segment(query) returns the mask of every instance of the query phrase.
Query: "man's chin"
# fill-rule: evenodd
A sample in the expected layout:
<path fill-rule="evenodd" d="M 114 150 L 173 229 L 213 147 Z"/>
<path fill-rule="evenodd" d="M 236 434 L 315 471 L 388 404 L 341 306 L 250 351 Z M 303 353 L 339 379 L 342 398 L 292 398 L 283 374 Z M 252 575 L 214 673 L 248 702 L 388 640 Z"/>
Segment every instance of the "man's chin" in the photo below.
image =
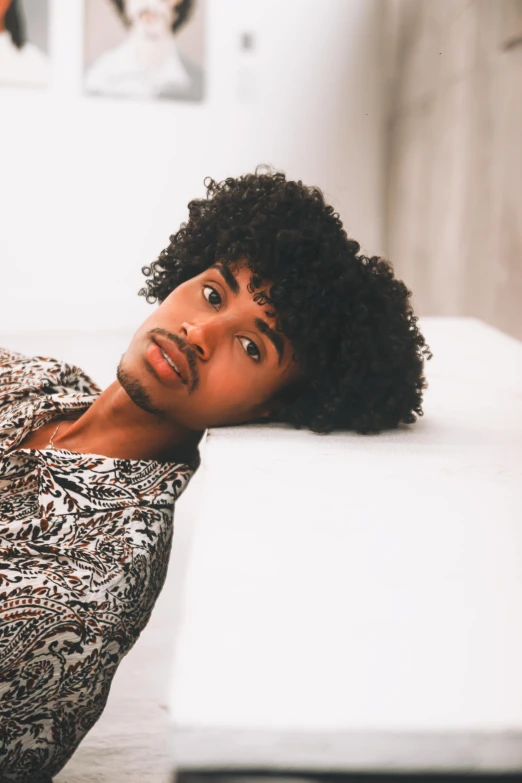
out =
<path fill-rule="evenodd" d="M 142 382 L 137 377 L 126 370 L 123 364 L 123 356 L 118 366 L 116 375 L 118 381 L 128 396 L 136 406 L 149 413 L 157 415 L 163 412 L 159 410 L 154 406 L 151 398 Z"/>

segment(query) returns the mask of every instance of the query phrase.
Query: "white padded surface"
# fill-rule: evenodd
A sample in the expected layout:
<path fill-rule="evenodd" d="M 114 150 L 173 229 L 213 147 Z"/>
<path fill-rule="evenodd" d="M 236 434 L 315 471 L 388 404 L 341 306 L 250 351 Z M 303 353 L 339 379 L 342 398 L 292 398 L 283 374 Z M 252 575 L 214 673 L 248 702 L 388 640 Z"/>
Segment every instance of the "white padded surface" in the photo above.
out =
<path fill-rule="evenodd" d="M 522 757 L 522 344 L 475 319 L 423 318 L 419 324 L 435 356 L 426 366 L 425 416 L 413 426 L 371 437 L 341 432 L 324 436 L 280 426 L 256 426 L 210 430 L 207 438 L 204 491 L 188 564 L 183 613 L 170 688 L 171 754 L 178 768 L 249 767 L 336 769 L 520 769 Z"/>
<path fill-rule="evenodd" d="M 118 363 L 130 343 L 135 330 L 126 329 L 97 332 L 74 327 L 65 331 L 43 330 L 39 332 L 31 331 L 0 332 L 0 346 L 31 356 L 41 356 L 53 358 L 78 366 L 85 372 L 103 389 L 115 381 Z"/>

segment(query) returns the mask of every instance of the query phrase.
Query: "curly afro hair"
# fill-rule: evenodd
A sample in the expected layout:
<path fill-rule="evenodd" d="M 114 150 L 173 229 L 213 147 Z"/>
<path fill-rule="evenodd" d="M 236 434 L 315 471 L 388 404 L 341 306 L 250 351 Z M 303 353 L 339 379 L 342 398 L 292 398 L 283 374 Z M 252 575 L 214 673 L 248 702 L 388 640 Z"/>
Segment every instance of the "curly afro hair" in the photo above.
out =
<path fill-rule="evenodd" d="M 171 28 L 172 33 L 177 32 L 179 28 L 187 22 L 193 9 L 193 0 L 181 0 L 174 6 L 175 16 Z M 125 13 L 124 0 L 112 0 L 113 5 L 115 6 L 118 13 L 123 22 L 127 25 L 129 25 L 129 21 Z"/>
<path fill-rule="evenodd" d="M 248 291 L 258 288 L 263 279 L 271 283 L 270 290 L 256 294 L 256 302 L 274 309 L 276 328 L 285 334 L 292 346 L 303 377 L 299 386 L 280 396 L 285 404 L 269 420 L 324 433 L 339 429 L 353 430 L 364 435 L 416 422 L 415 413 L 422 417 L 422 390 L 428 386 L 423 375 L 424 356 L 433 357 L 419 329 L 409 301 L 411 294 L 403 282 L 394 278 L 392 263 L 377 256 L 370 258 L 359 254 L 360 244 L 347 237 L 338 213 L 326 203 L 321 189 L 286 179 L 284 172 L 260 172 L 260 165 L 254 173 L 217 182 L 208 176 L 204 181 L 208 196 L 188 202 L 189 218 L 171 238 L 169 246 L 161 252 L 157 260 L 141 269 L 148 281 L 139 292 L 148 302 L 163 301 L 178 285 L 199 274 L 218 261 L 230 266 L 243 261 L 252 273 Z"/>

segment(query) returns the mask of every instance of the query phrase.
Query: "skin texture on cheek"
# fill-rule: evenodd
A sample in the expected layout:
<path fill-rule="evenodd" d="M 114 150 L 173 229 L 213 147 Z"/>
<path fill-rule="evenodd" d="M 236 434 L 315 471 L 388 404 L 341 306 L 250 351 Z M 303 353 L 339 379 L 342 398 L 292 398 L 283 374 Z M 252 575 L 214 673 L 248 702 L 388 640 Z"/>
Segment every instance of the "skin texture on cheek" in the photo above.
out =
<path fill-rule="evenodd" d="M 259 415 L 258 408 L 270 396 L 261 389 L 257 388 L 252 384 L 241 383 L 236 377 L 227 377 L 227 370 L 216 368 L 215 379 L 209 378 L 208 392 L 205 396 L 208 401 L 208 414 L 213 417 L 213 426 L 222 426 L 246 423 Z"/>

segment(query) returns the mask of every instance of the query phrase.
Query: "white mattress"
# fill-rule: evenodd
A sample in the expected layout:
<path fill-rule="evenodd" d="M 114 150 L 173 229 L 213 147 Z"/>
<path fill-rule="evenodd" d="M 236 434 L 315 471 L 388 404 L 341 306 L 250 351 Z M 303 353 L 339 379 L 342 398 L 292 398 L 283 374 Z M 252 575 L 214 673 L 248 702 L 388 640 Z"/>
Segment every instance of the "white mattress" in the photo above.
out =
<path fill-rule="evenodd" d="M 373 436 L 344 433 L 318 435 L 281 426 L 253 426 L 208 431 L 200 509 L 192 540 L 181 623 L 170 686 L 171 756 L 178 769 L 245 768 L 336 770 L 522 770 L 522 344 L 475 319 L 425 318 L 419 324 L 435 356 L 425 367 L 430 387 L 425 393 L 424 416 L 413 426 Z"/>

